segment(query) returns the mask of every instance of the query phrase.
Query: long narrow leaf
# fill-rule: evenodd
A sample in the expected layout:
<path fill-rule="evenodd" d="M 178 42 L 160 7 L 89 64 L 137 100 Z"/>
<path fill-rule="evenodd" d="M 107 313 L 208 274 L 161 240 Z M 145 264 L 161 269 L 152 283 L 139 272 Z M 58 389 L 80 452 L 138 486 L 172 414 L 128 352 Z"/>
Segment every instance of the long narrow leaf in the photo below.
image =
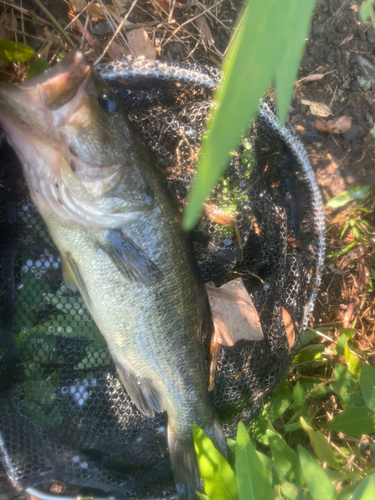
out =
<path fill-rule="evenodd" d="M 332 485 L 330 480 L 325 472 L 318 464 L 315 460 L 302 446 L 298 445 L 298 449 L 301 465 L 308 488 L 313 500 L 338 500 L 338 496 Z"/>
<path fill-rule="evenodd" d="M 242 422 L 238 423 L 236 451 L 236 475 L 239 500 L 273 500 L 273 494 L 267 471 L 264 466 L 257 453 Z"/>
<path fill-rule="evenodd" d="M 294 21 L 289 18 L 291 0 L 252 0 L 245 10 L 239 27 L 224 63 L 224 70 L 225 78 L 222 86 L 217 93 L 218 105 L 209 121 L 207 138 L 202 142 L 202 152 L 199 160 L 196 179 L 188 200 L 188 204 L 183 223 L 185 229 L 190 229 L 194 224 L 201 210 L 201 205 L 209 194 L 227 165 L 230 155 L 230 151 L 234 149 L 239 141 L 241 136 L 248 128 L 256 113 L 259 100 L 271 82 L 278 66 L 281 62 L 281 57 L 285 48 L 286 34 Z"/>
<path fill-rule="evenodd" d="M 198 458 L 199 468 L 206 493 L 210 499 L 231 500 L 237 500 L 237 488 L 235 476 L 230 466 L 223 456 L 216 449 L 210 439 L 206 437 L 203 431 L 198 426 L 193 426 L 193 432 L 195 448 Z"/>
<path fill-rule="evenodd" d="M 272 455 L 273 459 L 287 479 L 291 480 L 294 479 L 297 484 L 301 485 L 302 482 L 300 466 L 297 454 L 295 453 L 279 435 L 275 433 L 268 429 L 267 434 L 268 440 Z"/>
<path fill-rule="evenodd" d="M 366 404 L 369 409 L 375 412 L 375 370 L 370 365 L 364 364 L 361 371 L 360 380 L 360 384 L 361 390 L 364 400 Z"/>
<path fill-rule="evenodd" d="M 373 475 L 366 477 L 356 488 L 353 493 L 352 500 L 371 500 L 374 498 L 375 494 L 375 476 L 373 473 Z"/>

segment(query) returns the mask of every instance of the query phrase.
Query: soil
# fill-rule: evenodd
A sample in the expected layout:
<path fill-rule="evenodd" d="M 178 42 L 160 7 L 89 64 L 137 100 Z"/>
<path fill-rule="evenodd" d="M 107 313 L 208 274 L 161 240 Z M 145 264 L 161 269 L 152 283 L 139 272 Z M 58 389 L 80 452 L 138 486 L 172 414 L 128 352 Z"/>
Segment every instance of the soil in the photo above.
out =
<path fill-rule="evenodd" d="M 374 91 L 361 88 L 358 77 L 365 76 L 355 56 L 360 55 L 375 64 L 375 34 L 370 23 L 362 24 L 359 19 L 359 7 L 363 1 L 357 0 L 320 0 L 311 23 L 310 35 L 300 69 L 299 78 L 314 73 L 327 73 L 322 80 L 301 86 L 295 93 L 291 106 L 289 119 L 300 136 L 309 154 L 325 199 L 335 196 L 344 190 L 355 186 L 375 183 L 375 138 L 371 135 L 375 114 L 375 106 Z M 352 126 L 346 133 L 335 135 L 317 131 L 315 125 L 316 116 L 309 113 L 309 107 L 300 103 L 302 98 L 328 105 L 332 112 L 331 118 L 345 115 L 352 118 Z"/>

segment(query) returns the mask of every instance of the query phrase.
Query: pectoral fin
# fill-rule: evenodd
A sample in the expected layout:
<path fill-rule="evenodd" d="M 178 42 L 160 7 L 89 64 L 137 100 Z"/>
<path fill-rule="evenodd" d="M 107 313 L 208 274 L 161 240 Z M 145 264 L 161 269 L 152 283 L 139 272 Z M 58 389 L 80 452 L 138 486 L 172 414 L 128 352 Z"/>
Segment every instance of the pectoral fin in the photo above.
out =
<path fill-rule="evenodd" d="M 140 412 L 150 418 L 154 417 L 156 412 L 161 412 L 165 409 L 162 404 L 161 397 L 149 380 L 139 378 L 123 367 L 116 357 L 112 356 L 115 363 L 119 377 L 129 395 Z"/>
<path fill-rule="evenodd" d="M 69 251 L 65 255 L 62 259 L 63 265 L 63 276 L 64 282 L 68 288 L 70 288 L 73 290 L 79 290 L 84 301 L 86 305 L 90 308 L 91 304 L 91 300 L 89 295 L 85 284 L 79 269 L 79 267 Z"/>
<path fill-rule="evenodd" d="M 66 256 L 62 254 L 61 256 L 62 272 L 63 281 L 66 287 L 73 291 L 73 292 L 77 292 L 78 291 L 78 287 L 76 283 L 74 274 L 72 271 Z"/>
<path fill-rule="evenodd" d="M 162 274 L 158 268 L 140 247 L 139 247 L 129 238 L 119 230 L 111 230 L 104 244 L 98 244 L 97 246 L 106 253 L 121 272 L 124 275 L 132 282 L 139 282 L 149 286 L 162 278 Z"/>

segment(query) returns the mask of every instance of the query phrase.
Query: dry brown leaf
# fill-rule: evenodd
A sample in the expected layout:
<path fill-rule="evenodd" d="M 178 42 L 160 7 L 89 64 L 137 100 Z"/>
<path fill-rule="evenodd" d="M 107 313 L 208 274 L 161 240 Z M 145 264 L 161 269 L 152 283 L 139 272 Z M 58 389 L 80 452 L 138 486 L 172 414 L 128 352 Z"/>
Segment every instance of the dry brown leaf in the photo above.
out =
<path fill-rule="evenodd" d="M 298 88 L 300 86 L 311 82 L 318 81 L 324 77 L 326 75 L 322 74 L 311 74 L 313 75 L 309 75 L 297 81 L 295 86 Z"/>
<path fill-rule="evenodd" d="M 215 341 L 221 345 L 232 346 L 240 340 L 247 340 L 258 341 L 264 338 L 259 316 L 245 287 L 241 278 L 237 278 L 217 288 L 213 282 L 206 283 L 206 287 L 212 314 L 215 331 Z"/>
<path fill-rule="evenodd" d="M 83 24 L 78 17 L 72 22 L 78 31 L 82 34 L 84 33 L 85 39 L 90 46 L 95 51 L 97 55 L 101 55 L 103 49 L 98 39 L 87 30 L 86 31 Z"/>
<path fill-rule="evenodd" d="M 357 267 L 358 273 L 358 278 L 359 292 L 363 292 L 366 288 L 370 278 L 370 269 L 368 261 L 364 255 L 363 257 L 359 259 Z"/>
<path fill-rule="evenodd" d="M 113 6 L 120 11 L 125 11 L 125 6 L 128 0 L 112 0 Z"/>
<path fill-rule="evenodd" d="M 351 326 L 353 319 L 354 321 L 354 316 L 360 305 L 360 299 L 357 297 L 352 296 L 349 304 L 343 316 L 342 324 L 342 328 L 348 328 Z"/>
<path fill-rule="evenodd" d="M 338 45 L 341 46 L 350 41 L 351 41 L 354 35 L 355 34 L 351 34 L 346 37 L 345 36 L 344 40 Z"/>
<path fill-rule="evenodd" d="M 106 8 L 111 16 L 119 23 L 123 23 L 123 26 L 130 26 L 134 24 L 129 21 L 127 20 L 123 21 L 124 14 L 126 9 L 117 9 L 113 6 L 109 5 L 106 5 Z"/>
<path fill-rule="evenodd" d="M 170 7 L 169 3 L 165 0 L 155 0 L 158 5 L 166 12 L 169 13 L 170 9 Z"/>
<path fill-rule="evenodd" d="M 72 7 L 74 13 L 80 12 L 86 8 L 87 4 L 86 0 L 70 0 L 70 3 Z"/>
<path fill-rule="evenodd" d="M 102 20 L 106 19 L 106 18 L 101 5 L 98 3 L 93 3 L 89 5 L 88 10 L 90 15 L 94 21 L 97 20 Z"/>
<path fill-rule="evenodd" d="M 352 119 L 348 116 L 344 115 L 345 116 L 337 117 L 326 122 L 320 119 L 316 119 L 315 126 L 318 131 L 331 133 L 336 134 L 341 134 L 347 131 L 351 127 L 352 123 Z"/>
<path fill-rule="evenodd" d="M 146 31 L 143 27 L 139 29 L 135 29 L 131 31 L 127 32 L 127 37 L 129 46 L 135 57 L 144 56 L 145 59 L 152 60 L 156 59 L 156 51 L 153 44 L 150 40 Z"/>
<path fill-rule="evenodd" d="M 209 47 L 213 45 L 215 42 L 211 31 L 204 15 L 202 15 L 196 19 L 196 22 L 197 28 L 200 33 L 202 37 L 202 40 L 205 46 L 208 45 Z"/>
<path fill-rule="evenodd" d="M 281 306 L 282 315 L 288 343 L 290 351 L 294 345 L 296 335 L 294 325 L 292 319 L 290 315 L 285 308 Z"/>
<path fill-rule="evenodd" d="M 115 61 L 121 58 L 121 57 L 131 55 L 130 51 L 125 47 L 118 43 L 114 41 L 113 41 L 108 49 L 107 53 L 112 61 Z"/>
<path fill-rule="evenodd" d="M 330 109 L 327 105 L 309 100 L 301 99 L 301 104 L 307 105 L 311 108 L 310 109 L 311 114 L 322 117 L 327 117 L 332 114 L 331 113 Z"/>

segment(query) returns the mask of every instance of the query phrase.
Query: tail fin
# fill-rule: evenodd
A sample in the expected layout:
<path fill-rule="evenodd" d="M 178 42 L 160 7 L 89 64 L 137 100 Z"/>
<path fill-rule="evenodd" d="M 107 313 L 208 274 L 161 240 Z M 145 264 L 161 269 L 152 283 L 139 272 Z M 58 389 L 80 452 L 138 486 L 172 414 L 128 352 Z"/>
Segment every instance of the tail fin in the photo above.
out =
<path fill-rule="evenodd" d="M 170 425 L 168 428 L 168 443 L 172 470 L 177 491 L 178 497 L 182 500 L 188 500 L 195 498 L 196 492 L 201 487 L 201 481 L 192 432 L 188 438 L 179 436 Z M 228 458 L 229 453 L 226 441 L 219 418 L 216 416 L 211 424 L 203 429 L 207 437 L 211 439 L 213 443 L 220 453 L 226 458 Z"/>
<path fill-rule="evenodd" d="M 218 451 L 228 460 L 229 456 L 229 450 L 225 436 L 223 432 L 220 420 L 218 416 L 215 416 L 213 422 L 208 426 L 202 429 L 206 436 L 211 440 Z"/>
<path fill-rule="evenodd" d="M 200 488 L 201 482 L 197 458 L 194 445 L 192 432 L 188 438 L 179 436 L 173 429 L 171 426 L 168 426 L 168 443 L 172 470 L 177 491 L 178 497 L 182 500 L 189 500 L 195 497 L 196 491 Z"/>

